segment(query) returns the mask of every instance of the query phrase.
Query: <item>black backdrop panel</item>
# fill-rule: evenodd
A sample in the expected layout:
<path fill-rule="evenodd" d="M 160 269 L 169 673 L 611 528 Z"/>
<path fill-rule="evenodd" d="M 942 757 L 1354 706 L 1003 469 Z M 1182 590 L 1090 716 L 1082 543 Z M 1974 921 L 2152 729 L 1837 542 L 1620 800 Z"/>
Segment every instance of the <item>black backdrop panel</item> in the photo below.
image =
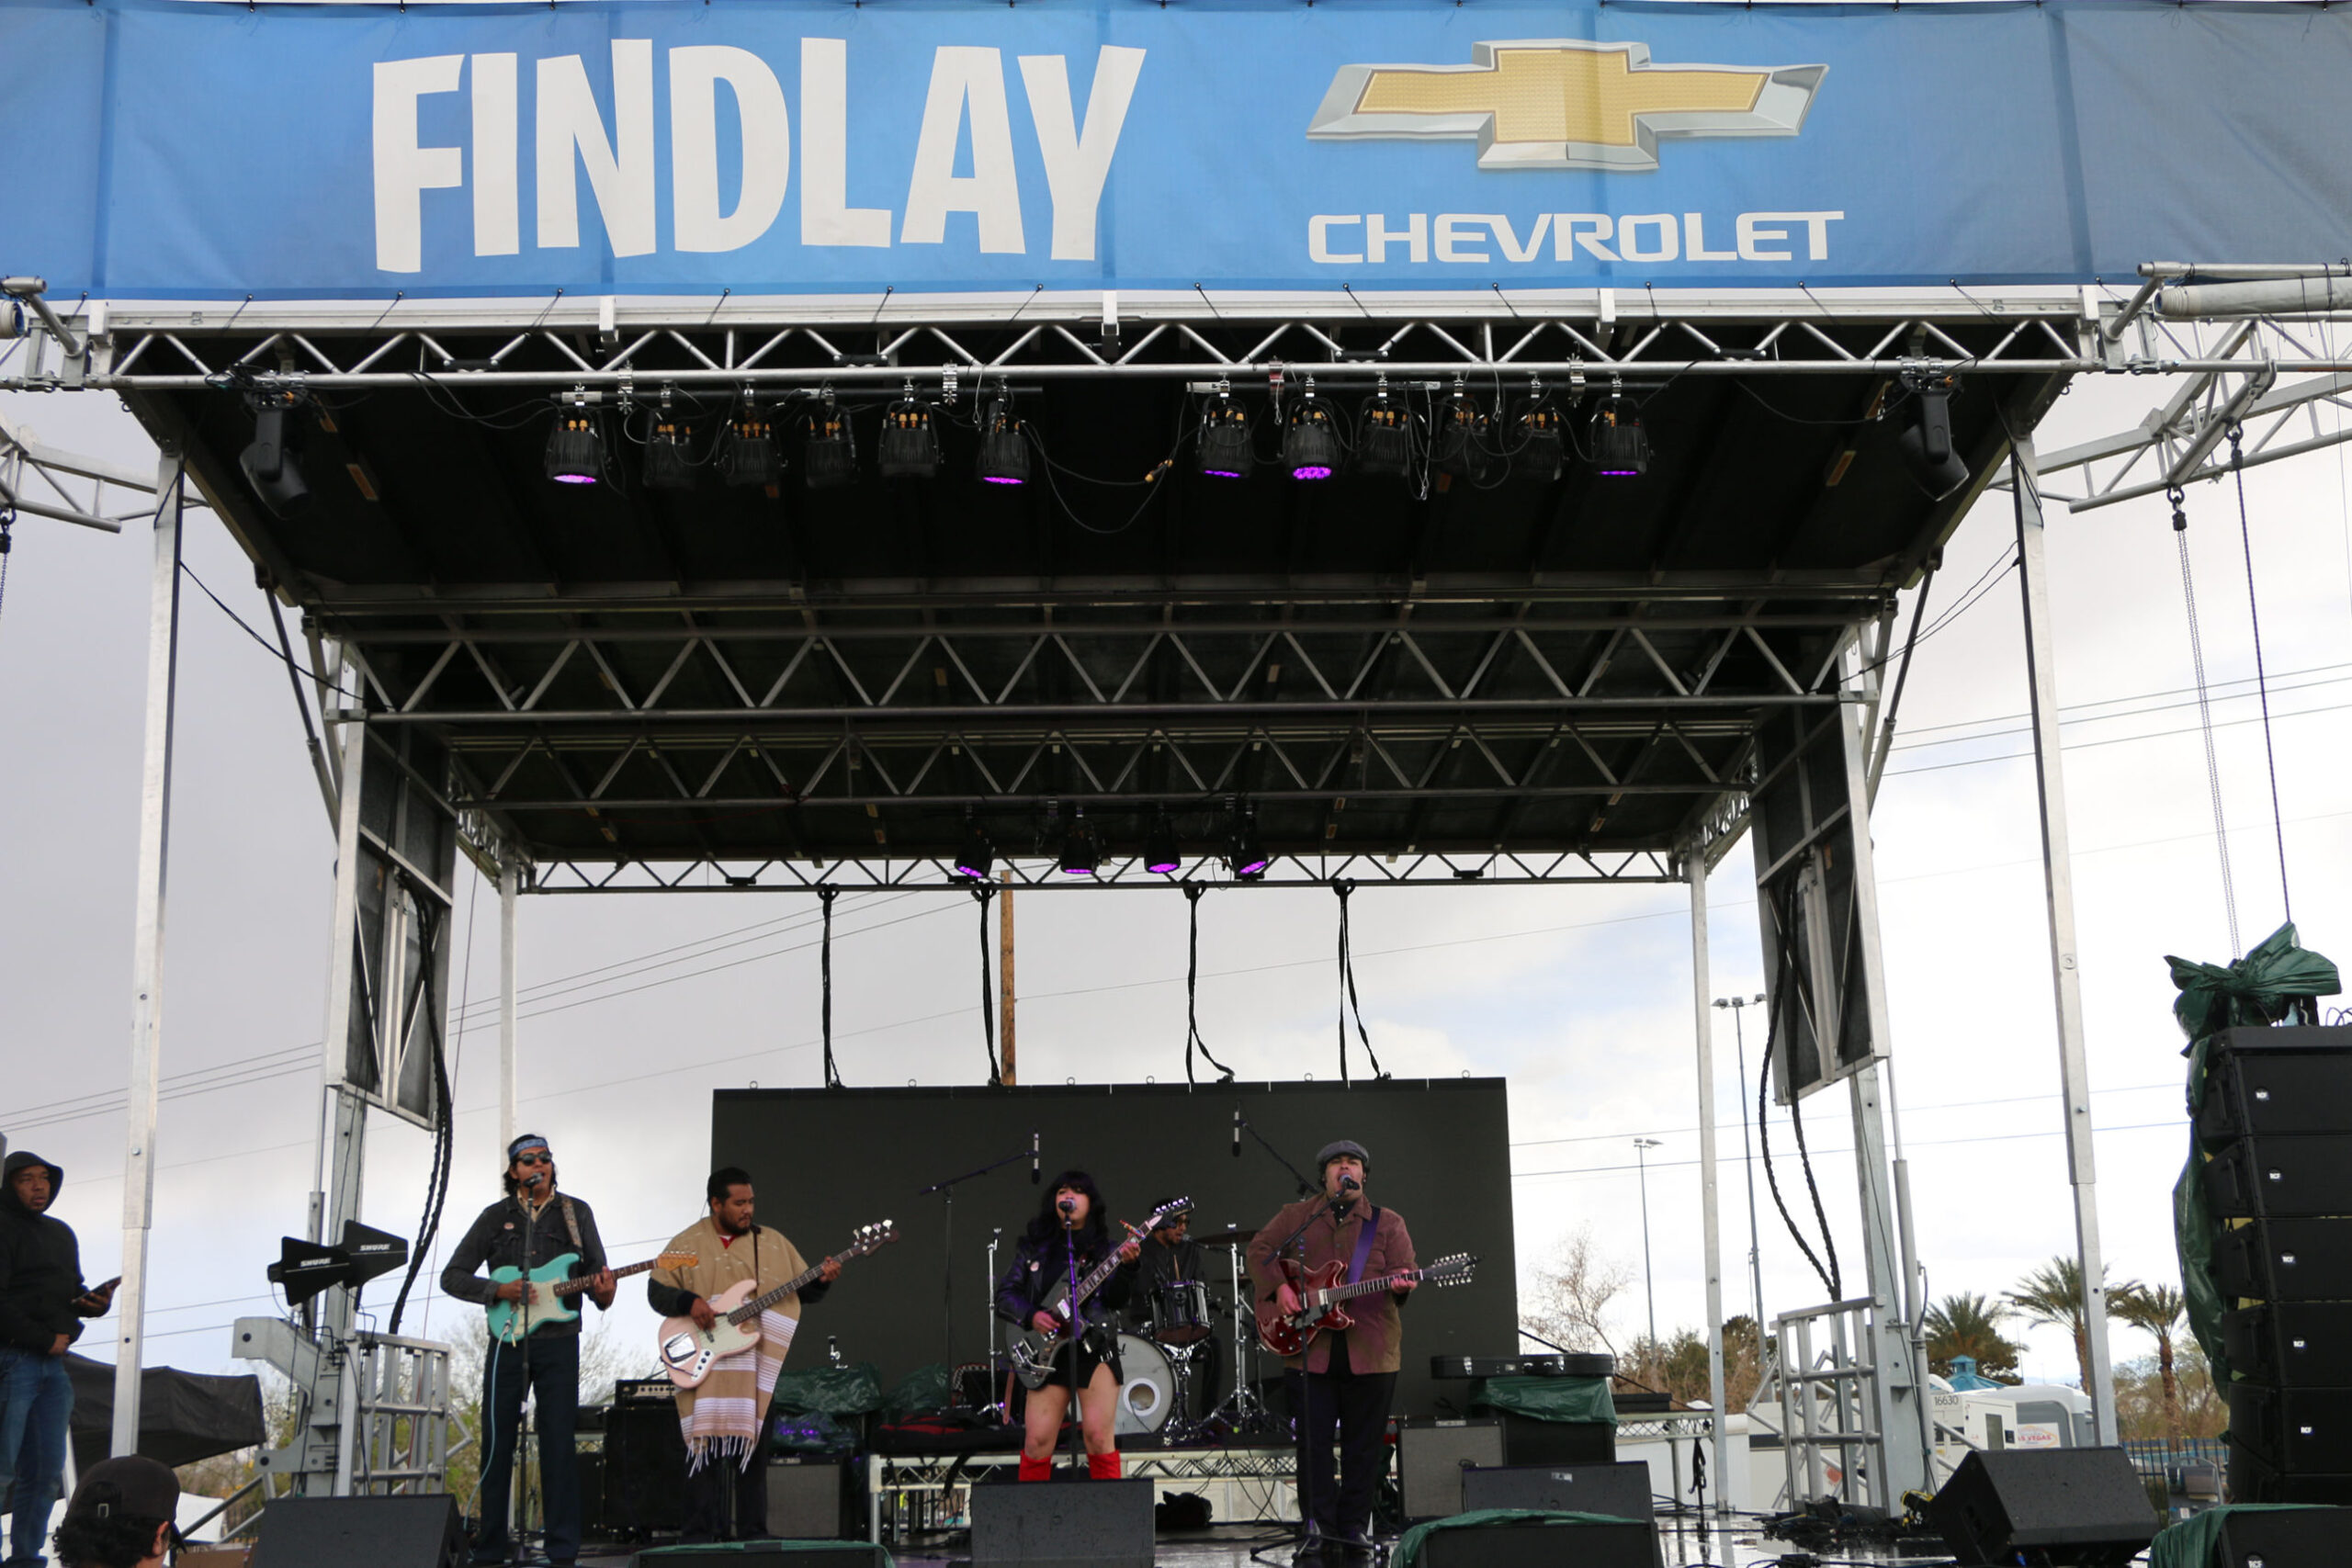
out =
<path fill-rule="evenodd" d="M 1370 1194 L 1404 1214 L 1422 1260 L 1465 1249 L 1481 1258 L 1475 1283 L 1419 1293 L 1406 1311 L 1406 1347 L 1396 1406 L 1399 1414 L 1437 1415 L 1439 1398 L 1461 1399 L 1468 1385 L 1429 1379 L 1431 1354 L 1507 1355 L 1519 1348 L 1506 1080 L 1462 1078 L 1332 1085 L 1304 1083 L 1201 1086 L 1104 1085 L 718 1091 L 713 1103 L 713 1165 L 740 1165 L 753 1176 L 762 1222 L 781 1228 L 810 1259 L 845 1246 L 854 1225 L 888 1217 L 897 1220 L 902 1240 L 851 1268 L 831 1296 L 805 1314 L 793 1361 L 814 1362 L 834 1336 L 845 1359 L 876 1362 L 888 1385 L 923 1363 L 980 1360 L 988 1348 L 987 1245 L 993 1228 L 1005 1232 L 999 1263 L 1009 1267 L 1012 1241 L 1040 1203 L 1027 1156 L 1033 1128 L 1041 1137 L 1044 1178 L 1074 1165 L 1092 1172 L 1116 1216 L 1139 1221 L 1156 1200 L 1182 1193 L 1195 1200 L 1194 1236 L 1261 1224 L 1294 1194 L 1293 1178 L 1246 1134 L 1233 1156 L 1235 1111 L 1310 1178 L 1315 1152 L 1330 1140 L 1352 1137 L 1371 1152 Z M 955 1189 L 952 1258 L 945 1254 L 945 1204 L 918 1190 L 1019 1150 L 1020 1160 Z M 1223 1257 L 1209 1248 L 1212 1280 L 1225 1280 Z"/>

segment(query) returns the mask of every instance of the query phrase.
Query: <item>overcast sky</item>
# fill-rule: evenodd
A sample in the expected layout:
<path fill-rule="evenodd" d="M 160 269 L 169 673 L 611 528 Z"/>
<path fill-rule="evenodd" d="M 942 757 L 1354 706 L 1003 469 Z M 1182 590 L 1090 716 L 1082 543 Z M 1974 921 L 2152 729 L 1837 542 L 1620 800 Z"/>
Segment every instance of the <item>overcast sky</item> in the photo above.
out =
<path fill-rule="evenodd" d="M 311 1171 L 334 848 L 281 664 L 200 595 L 187 594 L 181 647 L 150 1359 L 230 1370 L 229 1321 L 271 1309 L 262 1269 L 302 1223 Z M 1997 1292 L 2072 1243 L 2015 573 L 1919 649 L 1875 824 L 1898 1099 L 1931 1292 Z M 1492 1073 L 1509 1077 L 1522 1279 L 1578 1227 L 1636 1276 L 1617 1326 L 1639 1327 L 1644 1229 L 1632 1140 L 1656 1136 L 1647 1191 L 1660 1325 L 1703 1321 L 1688 902 L 1679 888 L 1364 889 L 1353 915 L 1364 1012 L 1383 1064 L 1399 1077 Z M 149 543 L 30 517 L 17 524 L 0 630 L 0 1131 L 66 1168 L 57 1213 L 77 1227 L 92 1280 L 118 1272 Z M 2117 1277 L 2176 1280 L 2168 1196 L 2187 1143 L 2165 953 L 2230 958 L 2174 536 L 2161 500 L 2052 519 L 2051 547 L 2103 1222 Z M 546 1132 L 617 1258 L 641 1256 L 699 1212 L 712 1089 L 817 1083 L 814 905 L 797 897 L 526 899 L 522 909 L 524 1123 Z M 2246 482 L 2295 911 L 2309 946 L 2346 953 L 2347 752 L 2338 718 L 2352 683 L 2352 525 L 2341 456 L 2328 451 L 2252 473 Z M 1021 1069 L 1025 1081 L 1170 1079 L 1182 1072 L 1184 900 L 1080 892 L 1025 897 L 1020 909 Z M 835 1019 L 841 1071 L 854 1084 L 983 1080 L 968 902 L 844 897 L 838 909 Z M 1243 1078 L 1334 1077 L 1331 896 L 1258 890 L 1204 900 L 1202 1028 Z M 2241 929 L 2251 944 L 2282 916 L 2233 491 L 2203 485 L 2187 502 L 2231 838 Z M 456 986 L 475 1008 L 458 1039 L 456 1179 L 444 1245 L 496 1190 L 496 891 L 460 882 Z M 56 446 L 151 467 L 153 445 L 109 398 L 0 394 L 0 418 Z M 411 1235 L 424 1195 L 424 1134 L 379 1118 L 368 1154 L 368 1222 Z M 1762 989 L 1746 845 L 1713 883 L 1715 994 Z M 1861 1273 L 1844 1092 L 1810 1100 L 1806 1122 L 1848 1280 Z M 2044 423 L 2045 449 L 2134 424 L 2167 390 L 2153 378 L 2080 383 Z M 1996 494 L 1970 515 L 1951 547 L 1929 619 L 2012 548 L 2010 502 Z M 209 514 L 191 513 L 187 564 L 243 615 L 263 610 L 249 564 Z M 1758 1175 L 1767 1314 L 1826 1299 L 1774 1215 Z M 1747 1308 L 1745 1178 L 1727 1162 L 1724 1188 L 1727 1311 Z M 1723 1152 L 1736 1161 L 1742 1100 L 1728 1027 L 1717 1038 Z M 2071 1348 L 2050 1332 L 2031 1337 L 2028 1371 L 2072 1382 Z M 650 1335 L 641 1292 L 624 1292 L 617 1331 Z M 2145 1338 L 2118 1325 L 2118 1359 L 2146 1353 Z M 1794 1160 L 1780 1167 L 1793 1208 L 1804 1210 Z M 435 1298 L 424 1328 L 461 1310 Z M 1793 1152 L 1776 1108 L 1775 1154 Z"/>

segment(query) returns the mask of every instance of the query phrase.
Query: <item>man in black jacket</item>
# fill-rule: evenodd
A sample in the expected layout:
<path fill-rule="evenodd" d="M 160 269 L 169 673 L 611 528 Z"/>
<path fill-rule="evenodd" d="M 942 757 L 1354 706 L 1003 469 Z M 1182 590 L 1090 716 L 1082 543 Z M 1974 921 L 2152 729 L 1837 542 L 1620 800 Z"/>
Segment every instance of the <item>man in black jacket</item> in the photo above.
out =
<path fill-rule="evenodd" d="M 473 1562 L 499 1563 L 507 1558 L 506 1517 L 526 1387 L 536 1393 L 548 1557 L 555 1565 L 572 1563 L 579 1553 L 582 1518 L 574 1443 L 579 1371 L 579 1316 L 554 1297 L 549 1283 L 533 1285 L 529 1274 L 570 1254 L 564 1278 L 594 1280 L 587 1292 L 601 1310 L 611 1307 L 615 1287 L 592 1211 L 585 1202 L 556 1191 L 556 1169 L 546 1139 L 526 1134 L 509 1145 L 504 1198 L 482 1211 L 451 1255 L 440 1281 L 446 1295 L 490 1308 L 501 1303 L 515 1309 L 509 1337 L 493 1334 L 485 1360 L 484 1398 L 490 1428 L 483 1458 Z M 522 1277 L 496 1282 L 477 1273 L 483 1269 L 517 1269 Z"/>
<path fill-rule="evenodd" d="M 28 1151 L 18 1151 L 0 1164 L 0 1475 L 12 1478 L 10 1542 L 5 1568 L 40 1564 L 51 1509 L 60 1495 L 73 1393 L 63 1357 L 86 1319 L 107 1312 L 113 1287 L 85 1291 L 74 1230 L 47 1213 L 62 1185 L 62 1170 Z"/>

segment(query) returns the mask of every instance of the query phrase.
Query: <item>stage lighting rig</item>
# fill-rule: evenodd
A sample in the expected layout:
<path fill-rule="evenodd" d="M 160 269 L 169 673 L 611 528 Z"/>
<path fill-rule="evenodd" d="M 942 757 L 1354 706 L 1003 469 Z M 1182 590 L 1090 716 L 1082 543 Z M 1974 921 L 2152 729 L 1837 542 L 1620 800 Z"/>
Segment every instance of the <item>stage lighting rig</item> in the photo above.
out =
<path fill-rule="evenodd" d="M 1300 402 L 1286 420 L 1283 448 L 1283 463 L 1295 481 L 1317 481 L 1328 479 L 1336 472 L 1342 454 L 1337 429 L 1327 406 L 1317 400 L 1310 378 Z"/>
<path fill-rule="evenodd" d="M 1595 470 L 1603 477 L 1623 478 L 1639 477 L 1645 473 L 1651 457 L 1649 443 L 1635 405 L 1619 390 L 1614 390 L 1595 412 L 1589 432 Z"/>
<path fill-rule="evenodd" d="M 1146 840 L 1145 864 L 1147 871 L 1156 874 L 1171 874 L 1181 870 L 1182 861 L 1178 836 L 1169 812 L 1163 807 L 1157 812 Z"/>
<path fill-rule="evenodd" d="M 735 413 L 727 430 L 721 463 L 722 471 L 728 484 L 739 487 L 761 486 L 775 495 L 780 482 L 781 459 L 769 412 L 746 404 Z"/>
<path fill-rule="evenodd" d="M 1355 465 L 1360 475 L 1405 477 L 1410 473 L 1413 460 L 1413 417 L 1407 407 L 1391 400 L 1385 376 L 1380 377 L 1374 395 L 1364 406 L 1359 423 Z"/>
<path fill-rule="evenodd" d="M 931 405 L 914 399 L 910 384 L 907 395 L 886 410 L 877 446 L 877 467 L 884 479 L 933 479 L 941 461 L 940 441 Z"/>
<path fill-rule="evenodd" d="M 605 473 L 605 447 L 602 434 L 583 390 L 577 389 L 566 399 L 559 399 L 559 416 L 549 436 L 544 457 L 545 475 L 555 482 L 582 486 L 595 485 Z"/>
<path fill-rule="evenodd" d="M 1204 406 L 1198 429 L 1197 459 L 1199 471 L 1204 476 L 1227 479 L 1247 479 L 1254 468 L 1255 457 L 1247 411 L 1233 402 L 1227 383 L 1219 380 L 1215 400 Z"/>
<path fill-rule="evenodd" d="M 1933 500 L 1940 501 L 1966 484 L 1970 474 L 1969 462 L 1954 446 L 1950 417 L 1950 400 L 1958 384 L 1956 376 L 1914 370 L 1903 372 L 1903 385 L 1912 393 L 1913 412 L 1897 438 L 1898 450 L 1912 477 Z"/>
<path fill-rule="evenodd" d="M 285 518 L 309 497 L 309 491 L 300 460 L 307 425 L 297 406 L 295 394 L 276 391 L 254 395 L 253 403 L 255 425 L 254 439 L 240 453 L 240 466 L 257 495 L 276 516 Z"/>
<path fill-rule="evenodd" d="M 848 413 L 827 392 L 819 410 L 808 417 L 803 453 L 805 486 L 811 490 L 841 488 L 854 484 L 857 477 L 854 441 Z"/>
<path fill-rule="evenodd" d="M 994 850 L 992 842 L 978 824 L 976 817 L 967 814 L 965 825 L 964 845 L 956 856 L 953 865 L 956 874 L 977 882 L 986 880 L 993 866 Z"/>
<path fill-rule="evenodd" d="M 1490 420 L 1457 380 L 1453 395 L 1439 412 L 1431 444 L 1433 462 L 1441 472 L 1475 480 L 1482 479 L 1492 465 Z"/>
<path fill-rule="evenodd" d="M 1515 471 L 1525 479 L 1546 483 L 1558 480 L 1566 466 L 1566 442 L 1562 418 L 1558 411 L 1540 397 L 1521 414 L 1516 432 L 1516 450 L 1512 459 Z"/>
<path fill-rule="evenodd" d="M 1254 807 L 1237 803 L 1233 809 L 1228 862 L 1235 875 L 1244 880 L 1255 880 L 1262 876 L 1271 863 L 1271 857 L 1264 849 L 1259 834 Z"/>
<path fill-rule="evenodd" d="M 642 482 L 648 490 L 688 490 L 694 487 L 694 477 L 686 452 L 686 428 L 673 418 L 669 409 L 670 390 L 664 387 L 660 408 L 653 415 L 654 423 L 646 445 L 642 468 Z"/>
<path fill-rule="evenodd" d="M 1010 395 L 1001 391 L 992 401 L 982 424 L 977 475 L 983 482 L 1003 486 L 1018 486 L 1027 483 L 1031 474 L 1031 454 L 1026 428 L 1014 413 Z"/>
<path fill-rule="evenodd" d="M 1057 869 L 1065 875 L 1091 877 L 1096 874 L 1101 859 L 1101 846 L 1092 827 L 1086 819 L 1083 806 L 1074 807 L 1073 818 L 1063 834 Z"/>

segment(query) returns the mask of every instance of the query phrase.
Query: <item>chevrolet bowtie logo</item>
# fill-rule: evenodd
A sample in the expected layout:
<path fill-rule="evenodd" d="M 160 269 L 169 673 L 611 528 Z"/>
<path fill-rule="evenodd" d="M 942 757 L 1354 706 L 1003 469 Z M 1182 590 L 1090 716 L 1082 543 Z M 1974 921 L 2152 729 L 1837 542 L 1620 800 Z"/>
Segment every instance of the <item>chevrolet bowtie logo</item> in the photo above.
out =
<path fill-rule="evenodd" d="M 1795 136 L 1826 71 L 1826 65 L 1758 67 L 1653 64 L 1645 44 L 1560 40 L 1477 42 L 1470 65 L 1347 65 L 1340 68 L 1307 130 L 1313 139 L 1477 140 L 1480 168 L 1646 170 L 1657 167 L 1658 138 Z"/>

